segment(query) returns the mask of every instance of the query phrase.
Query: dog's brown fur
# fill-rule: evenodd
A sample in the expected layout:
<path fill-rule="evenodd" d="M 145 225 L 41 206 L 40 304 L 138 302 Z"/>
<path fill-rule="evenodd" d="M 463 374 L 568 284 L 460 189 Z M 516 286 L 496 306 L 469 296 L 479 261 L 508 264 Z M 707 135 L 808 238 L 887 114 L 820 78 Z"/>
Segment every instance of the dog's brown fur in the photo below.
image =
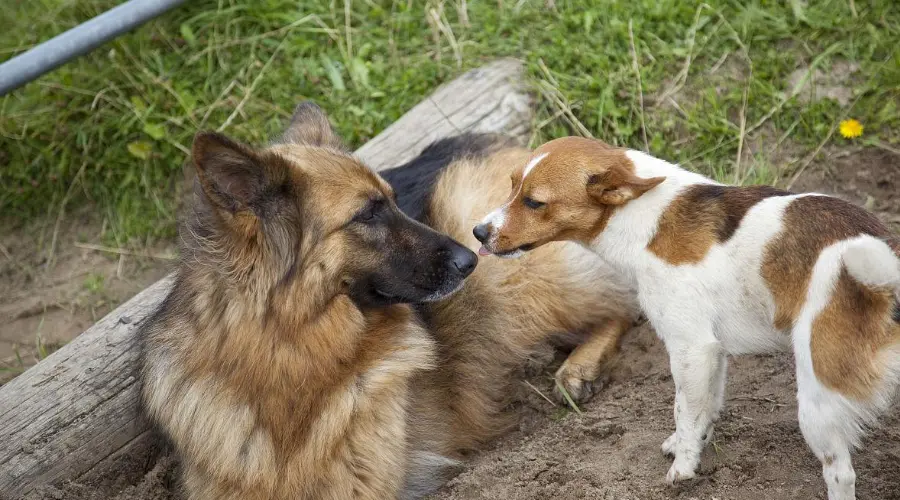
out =
<path fill-rule="evenodd" d="M 625 149 L 615 148 L 601 141 L 570 137 L 565 137 L 546 142 L 529 156 L 534 160 L 544 157 L 540 162 L 541 168 L 533 173 L 526 173 L 527 156 L 520 160 L 519 167 L 511 175 L 512 189 L 504 205 L 507 214 L 504 229 L 495 240 L 484 246 L 494 253 L 507 253 L 521 248 L 530 249 L 552 241 L 575 241 L 587 244 L 603 231 L 606 225 L 619 206 L 662 182 L 663 178 L 641 179 L 634 174 L 634 166 L 625 155 Z M 534 208 L 528 207 L 526 200 L 538 202 L 541 206 Z M 558 220 L 568 221 L 564 229 L 559 229 Z"/>
<path fill-rule="evenodd" d="M 563 381 L 598 371 L 594 365 L 608 358 L 636 311 L 632 292 L 598 270 L 598 264 L 573 268 L 568 244 L 547 245 L 524 260 L 482 262 L 457 294 L 444 301 L 422 305 L 424 323 L 407 304 L 361 304 L 356 279 L 385 267 L 385 255 L 369 243 L 370 233 L 352 223 L 374 196 L 395 210 L 389 185 L 342 150 L 323 115 L 314 108 L 301 106 L 282 143 L 258 151 L 216 135 L 198 135 L 193 149 L 198 170 L 195 199 L 183 225 L 183 259 L 173 291 L 144 327 L 143 392 L 144 407 L 171 440 L 182 460 L 184 488 L 191 499 L 364 499 L 415 498 L 440 484 L 453 458 L 502 432 L 506 424 L 501 411 L 508 401 L 510 375 L 530 349 L 556 332 L 595 332 L 609 340 L 607 347 L 562 367 Z M 505 148 L 487 158 L 456 161 L 438 181 L 427 216 L 434 228 L 474 248 L 476 244 L 468 229 L 478 216 L 505 197 L 507 174 L 527 151 Z M 417 236 L 401 232 L 399 238 L 414 241 Z"/>
<path fill-rule="evenodd" d="M 610 349 L 581 362 L 575 356 L 565 362 L 557 376 L 567 391 L 577 399 L 584 396 L 582 382 L 590 382 L 590 378 L 581 379 L 577 373 L 596 371 L 596 366 L 616 350 L 618 338 L 630 327 L 634 312 L 631 293 L 619 288 L 614 277 L 601 269 L 601 275 L 582 274 L 568 262 L 571 246 L 557 244 L 546 246 L 519 260 L 482 259 L 463 290 L 446 301 L 431 306 L 434 333 L 439 345 L 451 355 L 442 357 L 443 367 L 427 376 L 432 389 L 437 388 L 452 418 L 453 434 L 458 435 L 452 446 L 472 447 L 494 435 L 508 422 L 495 416 L 506 399 L 509 370 L 551 332 L 583 332 L 611 339 Z M 501 151 L 484 161 L 460 161 L 448 168 L 436 187 L 430 208 L 434 228 L 474 247 L 478 244 L 471 235 L 471 224 L 492 206 L 506 197 L 507 185 L 503 181 L 529 152 L 518 147 Z M 616 328 L 608 329 L 607 320 L 615 321 Z M 600 299 L 601 308 L 596 310 L 593 301 Z M 591 283 L 600 283 L 597 290 Z"/>
<path fill-rule="evenodd" d="M 862 208 L 832 197 L 817 196 L 798 198 L 785 209 L 783 224 L 792 230 L 785 231 L 768 245 L 761 269 L 761 273 L 773 295 L 776 307 L 774 323 L 777 329 L 790 329 L 799 314 L 806 297 L 806 293 L 815 263 L 822 249 L 838 241 L 862 234 L 867 234 L 893 242 L 895 251 L 900 255 L 900 246 L 890 231 L 873 216 Z M 815 219 L 816 224 L 808 224 Z"/>
<path fill-rule="evenodd" d="M 743 188 L 710 184 L 699 184 L 688 188 L 674 199 L 660 218 L 656 233 L 648 246 L 648 250 L 661 259 L 674 265 L 693 264 L 702 261 L 713 245 L 724 243 L 734 234 L 747 211 L 765 198 L 791 194 L 765 185 Z"/>
<path fill-rule="evenodd" d="M 818 378 L 825 386 L 847 396 L 863 401 L 868 400 L 884 381 L 884 367 L 877 358 L 877 353 L 884 352 L 887 347 L 900 345 L 900 323 L 891 317 L 897 300 L 890 291 L 873 289 L 858 282 L 844 270 L 835 285 L 835 290 L 830 302 L 814 321 L 811 338 L 811 348 L 813 367 Z"/>
<path fill-rule="evenodd" d="M 876 290 L 858 283 L 845 270 L 837 281 L 831 301 L 815 320 L 811 342 L 814 369 L 821 382 L 837 392 L 862 400 L 869 399 L 883 378 L 882 367 L 872 356 L 890 346 L 900 343 L 900 323 L 892 317 L 892 310 L 897 302 L 891 290 Z M 900 240 L 873 216 L 862 208 L 832 197 L 813 196 L 796 199 L 785 210 L 783 224 L 793 230 L 783 232 L 767 246 L 761 270 L 775 301 L 776 309 L 774 323 L 777 328 L 788 331 L 794 324 L 803 305 L 816 260 L 823 249 L 841 240 L 864 234 L 883 239 L 900 255 Z M 811 220 L 817 220 L 815 226 L 807 223 Z"/>

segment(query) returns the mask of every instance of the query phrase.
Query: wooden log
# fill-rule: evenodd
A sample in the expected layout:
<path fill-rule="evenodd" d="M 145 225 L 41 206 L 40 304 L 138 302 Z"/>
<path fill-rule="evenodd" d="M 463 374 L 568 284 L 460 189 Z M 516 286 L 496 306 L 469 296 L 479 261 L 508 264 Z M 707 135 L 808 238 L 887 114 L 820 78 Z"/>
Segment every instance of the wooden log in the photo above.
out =
<path fill-rule="evenodd" d="M 531 130 L 531 102 L 521 85 L 522 71 L 521 64 L 513 60 L 501 60 L 468 72 L 437 90 L 377 136 L 357 150 L 357 154 L 373 168 L 379 170 L 399 165 L 410 160 L 433 141 L 465 131 L 488 132 L 501 132 L 516 137 L 523 137 Z"/>
<path fill-rule="evenodd" d="M 41 487 L 79 479 L 128 454 L 147 453 L 148 424 L 139 414 L 138 346 L 137 327 L 165 298 L 174 279 L 170 275 L 141 292 L 72 341 L 0 389 L 0 498 L 19 498 Z M 500 132 L 516 136 L 526 133 L 531 122 L 530 100 L 522 84 L 522 64 L 512 60 L 500 60 L 469 72 L 443 86 L 355 153 L 376 170 L 398 165 L 412 158 L 433 140 L 466 131 Z"/>

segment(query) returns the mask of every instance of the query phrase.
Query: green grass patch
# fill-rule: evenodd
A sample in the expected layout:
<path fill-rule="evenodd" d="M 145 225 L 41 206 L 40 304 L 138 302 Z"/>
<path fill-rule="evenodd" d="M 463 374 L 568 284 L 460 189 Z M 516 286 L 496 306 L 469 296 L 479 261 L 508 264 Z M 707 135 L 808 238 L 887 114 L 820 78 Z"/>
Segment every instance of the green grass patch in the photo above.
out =
<path fill-rule="evenodd" d="M 62 205 L 92 203 L 107 221 L 105 238 L 119 246 L 174 235 L 177 189 L 193 133 L 200 129 L 221 129 L 244 141 L 263 142 L 278 132 L 298 100 L 313 99 L 325 108 L 347 142 L 355 147 L 373 137 L 444 81 L 498 56 L 523 58 L 539 100 L 534 143 L 562 135 L 586 132 L 612 143 L 640 148 L 726 180 L 773 182 L 783 166 L 768 161 L 765 149 L 788 142 L 811 150 L 823 141 L 845 114 L 863 121 L 867 133 L 859 140 L 897 145 L 900 126 L 900 51 L 900 11 L 892 0 L 800 2 L 718 1 L 705 4 L 665 0 L 606 2 L 556 0 L 554 9 L 542 1 L 392 1 L 222 0 L 191 2 L 0 99 L 0 212 L 18 222 L 56 216 Z M 37 0 L 14 3 L 0 13 L 0 59 L 8 58 L 119 3 L 111 0 Z M 805 80 L 829 77 L 836 65 L 847 63 L 859 68 L 844 83 L 853 93 L 844 106 L 833 100 L 809 101 L 788 79 L 799 67 Z M 762 145 L 749 144 L 748 136 L 766 136 Z M 750 152 L 738 167 L 738 149 Z"/>

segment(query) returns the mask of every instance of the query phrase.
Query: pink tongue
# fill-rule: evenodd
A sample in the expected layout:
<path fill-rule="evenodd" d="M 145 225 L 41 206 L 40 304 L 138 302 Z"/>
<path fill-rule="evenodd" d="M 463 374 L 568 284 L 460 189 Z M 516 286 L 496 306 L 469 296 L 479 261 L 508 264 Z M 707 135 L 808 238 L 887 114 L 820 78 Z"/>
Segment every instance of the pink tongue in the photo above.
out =
<path fill-rule="evenodd" d="M 492 252 L 488 250 L 485 246 L 481 246 L 478 250 L 478 255 L 481 256 L 487 256 L 492 254 Z"/>

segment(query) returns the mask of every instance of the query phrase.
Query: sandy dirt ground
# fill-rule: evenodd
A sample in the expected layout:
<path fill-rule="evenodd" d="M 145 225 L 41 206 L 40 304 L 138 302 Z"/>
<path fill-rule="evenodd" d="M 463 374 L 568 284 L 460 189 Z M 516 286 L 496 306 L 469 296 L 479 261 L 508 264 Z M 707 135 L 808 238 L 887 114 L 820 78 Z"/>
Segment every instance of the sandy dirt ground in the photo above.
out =
<path fill-rule="evenodd" d="M 608 375 L 605 387 L 575 413 L 543 398 L 553 390 L 550 375 L 563 357 L 559 352 L 549 366 L 531 369 L 525 377 L 533 387 L 517 381 L 521 418 L 519 428 L 472 456 L 464 471 L 434 497 L 441 500 L 495 499 L 654 499 L 717 500 L 825 499 L 825 491 L 818 462 L 805 446 L 797 424 L 793 364 L 790 355 L 750 356 L 732 360 L 729 370 L 727 407 L 717 427 L 714 440 L 704 454 L 698 479 L 671 489 L 662 481 L 671 462 L 658 449 L 674 428 L 672 406 L 674 389 L 664 348 L 647 324 L 632 331 L 623 342 L 622 351 Z M 37 326 L 54 321 L 48 341 L 63 343 L 92 322 L 95 316 L 165 274 L 169 264 L 161 259 L 127 257 L 124 271 L 116 257 L 71 246 L 77 235 L 64 236 L 57 264 L 66 271 L 54 277 L 24 278 L 14 264 L 27 245 L 3 238 L 7 258 L 0 278 L 9 283 L 0 298 L 4 319 L 0 332 L 0 353 L 10 358 L 13 344 L 22 349 L 34 344 Z M 794 190 L 827 192 L 867 206 L 900 233 L 900 156 L 877 149 L 853 150 L 835 148 L 827 152 L 826 160 L 812 165 L 794 184 Z M 156 463 L 121 463 L 114 479 L 98 483 L 71 484 L 35 492 L 30 499 L 176 499 L 174 461 L 163 453 Z M 860 500 L 900 500 L 900 412 L 894 411 L 884 418 L 855 459 Z M 85 282 L 87 271 L 104 276 L 100 294 L 94 276 Z M 32 256 L 27 267 L 33 270 L 41 265 L 41 257 Z"/>
<path fill-rule="evenodd" d="M 88 328 L 114 308 L 171 271 L 174 265 L 175 241 L 156 244 L 138 250 L 107 247 L 98 243 L 103 224 L 90 214 L 90 207 L 85 207 L 81 212 L 60 218 L 59 222 L 35 223 L 26 227 L 9 228 L 0 223 L 0 384 L 11 379 Z"/>

